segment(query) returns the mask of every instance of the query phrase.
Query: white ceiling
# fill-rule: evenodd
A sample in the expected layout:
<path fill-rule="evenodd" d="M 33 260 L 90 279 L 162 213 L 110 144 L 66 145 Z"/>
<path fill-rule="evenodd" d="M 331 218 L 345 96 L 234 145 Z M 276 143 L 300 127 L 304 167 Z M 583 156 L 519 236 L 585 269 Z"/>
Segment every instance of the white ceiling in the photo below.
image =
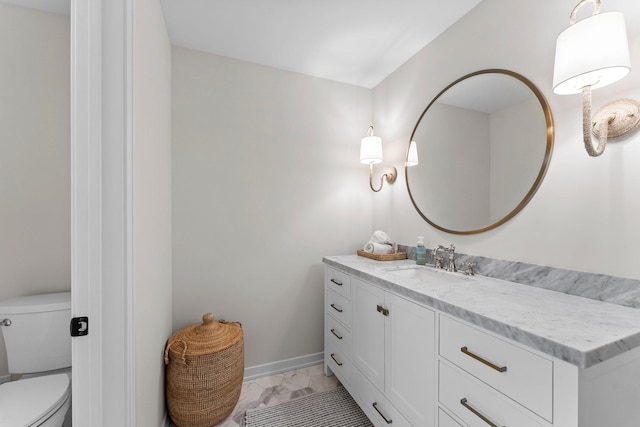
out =
<path fill-rule="evenodd" d="M 246 61 L 370 88 L 376 85 L 480 2 L 482 0 L 457 0 L 453 1 L 433 0 L 160 0 L 172 43 L 176 45 Z M 57 13 L 69 14 L 70 0 L 0 0 Z"/>
<path fill-rule="evenodd" d="M 481 1 L 479 0 L 457 0 L 453 1 L 433 0 L 161 0 L 171 40 L 177 46 L 187 47 L 224 56 L 366 87 L 372 88 Z"/>

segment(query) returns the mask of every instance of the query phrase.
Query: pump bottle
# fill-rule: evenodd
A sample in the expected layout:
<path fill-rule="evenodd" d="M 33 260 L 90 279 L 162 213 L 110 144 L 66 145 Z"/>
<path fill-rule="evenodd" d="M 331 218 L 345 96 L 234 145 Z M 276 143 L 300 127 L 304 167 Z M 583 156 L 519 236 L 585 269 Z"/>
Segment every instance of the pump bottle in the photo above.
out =
<path fill-rule="evenodd" d="M 424 245 L 424 237 L 422 236 L 418 236 L 418 240 L 416 248 L 416 264 L 421 265 L 425 265 L 426 263 L 426 249 Z"/>

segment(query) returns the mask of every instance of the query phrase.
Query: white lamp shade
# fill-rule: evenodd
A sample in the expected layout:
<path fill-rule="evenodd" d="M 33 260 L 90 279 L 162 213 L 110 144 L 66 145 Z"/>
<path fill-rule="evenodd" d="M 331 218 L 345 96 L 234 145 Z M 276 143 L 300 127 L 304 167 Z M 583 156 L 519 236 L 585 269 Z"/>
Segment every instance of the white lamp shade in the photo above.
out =
<path fill-rule="evenodd" d="M 415 141 L 411 141 L 407 158 L 406 166 L 414 166 L 419 164 L 417 149 L 417 145 Z"/>
<path fill-rule="evenodd" d="M 572 94 L 582 92 L 583 87 L 589 85 L 594 89 L 608 85 L 626 76 L 631 70 L 626 28 L 623 15 L 619 12 L 606 12 L 589 17 L 575 23 L 560 34 L 557 38 L 553 85 L 554 92 L 558 94 Z"/>
<path fill-rule="evenodd" d="M 360 159 L 360 163 L 373 164 L 381 163 L 383 159 L 382 150 L 382 139 L 377 136 L 369 136 L 362 138 L 361 142 Z"/>

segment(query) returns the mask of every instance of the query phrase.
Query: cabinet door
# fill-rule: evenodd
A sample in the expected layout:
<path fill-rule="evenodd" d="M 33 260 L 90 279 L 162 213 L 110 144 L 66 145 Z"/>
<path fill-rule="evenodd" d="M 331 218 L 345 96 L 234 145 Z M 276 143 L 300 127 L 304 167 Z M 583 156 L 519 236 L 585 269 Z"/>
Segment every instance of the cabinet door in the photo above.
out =
<path fill-rule="evenodd" d="M 438 414 L 438 427 L 462 427 L 461 425 L 450 416 L 441 409 L 439 409 Z"/>
<path fill-rule="evenodd" d="M 384 308 L 384 291 L 358 279 L 352 278 L 352 292 L 353 296 L 352 305 L 353 314 L 352 323 L 352 341 L 353 363 L 380 391 L 384 391 L 385 323 L 386 318 L 379 308 Z"/>
<path fill-rule="evenodd" d="M 435 418 L 436 367 L 435 334 L 435 315 L 433 311 L 397 296 L 386 293 L 386 305 L 389 311 L 386 327 L 387 346 L 386 351 L 386 366 L 385 391 L 388 397 L 415 426 L 426 426 L 433 425 Z"/>

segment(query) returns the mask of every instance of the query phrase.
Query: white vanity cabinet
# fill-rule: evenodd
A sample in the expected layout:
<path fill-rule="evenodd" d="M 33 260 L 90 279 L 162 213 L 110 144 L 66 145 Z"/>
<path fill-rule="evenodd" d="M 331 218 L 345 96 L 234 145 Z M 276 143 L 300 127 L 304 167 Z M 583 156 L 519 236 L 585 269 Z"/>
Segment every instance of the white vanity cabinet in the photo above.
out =
<path fill-rule="evenodd" d="M 355 277 L 349 277 L 351 310 L 348 353 L 338 351 L 341 340 L 337 339 L 332 331 L 335 320 L 336 310 L 331 305 L 334 283 L 330 280 L 337 275 L 335 269 L 327 268 L 325 281 L 327 297 L 325 321 L 325 339 L 328 344 L 325 354 L 325 361 L 332 371 L 343 369 L 344 365 L 338 368 L 331 354 L 350 365 L 347 387 L 364 411 L 377 426 L 432 426 L 435 419 L 435 359 L 436 355 L 435 338 L 435 312 Z M 337 375 L 342 382 L 343 376 Z"/>
<path fill-rule="evenodd" d="M 350 276 L 336 269 L 327 267 L 325 271 L 325 371 L 327 375 L 334 373 L 344 386 L 348 387 L 351 383 L 351 317 L 352 313 Z"/>
<path fill-rule="evenodd" d="M 553 421 L 553 365 L 552 358 L 539 355 L 447 316 L 440 314 L 439 331 L 439 352 L 441 357 L 459 370 L 451 368 L 447 363 L 441 362 L 439 369 L 440 385 L 439 394 L 441 403 L 445 400 L 451 411 L 458 414 L 462 413 L 465 418 L 480 418 L 474 412 L 477 401 L 464 393 L 471 393 L 471 388 L 485 402 L 496 400 L 501 394 L 518 403 L 548 421 Z M 536 423 L 528 423 L 522 420 L 515 421 L 513 417 L 494 425 L 540 425 Z M 479 379 L 498 393 L 473 388 L 472 379 Z M 505 416 L 506 410 L 495 410 L 496 415 L 492 417 L 488 409 L 482 411 L 488 419 L 498 419 Z M 470 381 L 462 381 L 455 372 L 464 372 L 461 377 L 468 376 Z M 489 397 L 492 392 L 496 394 L 496 399 Z M 454 395 L 460 396 L 451 401 Z M 484 403 L 483 407 L 487 408 L 488 403 Z"/>
<path fill-rule="evenodd" d="M 640 314 L 632 310 L 543 290 L 532 289 L 482 278 L 456 283 L 447 278 L 438 283 L 425 273 L 423 281 L 417 282 L 414 271 L 391 277 L 389 268 L 348 257 L 338 257 L 349 264 L 345 271 L 327 264 L 325 285 L 325 364 L 328 374 L 335 373 L 376 427 L 581 427 L 640 427 L 640 328 Z M 486 311 L 485 306 L 497 302 L 524 312 L 535 310 L 539 317 L 499 323 L 489 317 L 501 319 L 501 313 Z M 602 359 L 593 358 L 594 349 L 615 351 L 614 356 L 601 351 Z M 567 334 L 558 333 L 559 328 L 571 328 Z M 517 325 L 523 326 L 540 334 L 526 332 Z M 404 280 L 414 280 L 405 287 Z"/>
<path fill-rule="evenodd" d="M 384 392 L 385 368 L 385 330 L 386 318 L 389 314 L 385 301 L 385 291 L 360 280 L 353 279 L 353 294 L 354 302 L 353 306 L 354 318 L 353 353 L 353 362 L 372 384 L 380 390 Z"/>
<path fill-rule="evenodd" d="M 587 368 L 581 368 L 527 347 L 450 316 L 439 313 L 438 404 L 470 427 L 505 426 L 532 427 L 640 427 L 640 383 L 635 379 L 640 378 L 640 347 Z"/>

